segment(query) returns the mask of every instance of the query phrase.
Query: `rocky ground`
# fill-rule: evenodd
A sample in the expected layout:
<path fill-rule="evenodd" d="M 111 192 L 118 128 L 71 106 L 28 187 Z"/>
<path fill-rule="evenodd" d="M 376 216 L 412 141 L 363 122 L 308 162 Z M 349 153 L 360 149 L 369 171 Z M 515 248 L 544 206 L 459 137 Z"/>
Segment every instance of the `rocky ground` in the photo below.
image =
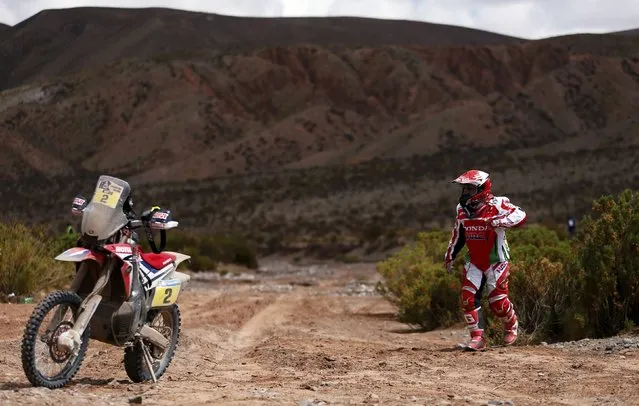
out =
<path fill-rule="evenodd" d="M 179 300 L 183 323 L 182 337 L 175 359 L 167 372 L 157 384 L 132 384 L 122 366 L 122 350 L 92 341 L 80 372 L 66 388 L 54 391 L 30 387 L 21 369 L 19 354 L 21 334 L 34 304 L 1 304 L 0 337 L 4 350 L 0 355 L 0 404 L 78 405 L 171 404 L 285 404 L 308 405 L 349 404 L 521 405 L 614 405 L 639 404 L 636 391 L 639 380 L 639 338 L 631 336 L 544 345 L 489 349 L 481 354 L 457 351 L 454 346 L 465 337 L 463 326 L 424 333 L 397 322 L 392 307 L 373 290 L 377 277 L 372 264 L 296 266 L 272 262 L 258 272 L 232 270 L 223 276 L 208 274 L 198 274 Z"/>

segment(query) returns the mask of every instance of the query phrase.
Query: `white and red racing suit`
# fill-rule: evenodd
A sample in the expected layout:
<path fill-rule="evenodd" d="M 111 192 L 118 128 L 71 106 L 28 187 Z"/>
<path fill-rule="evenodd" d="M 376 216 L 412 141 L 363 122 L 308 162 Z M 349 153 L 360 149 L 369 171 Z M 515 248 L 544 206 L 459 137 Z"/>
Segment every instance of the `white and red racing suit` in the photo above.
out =
<path fill-rule="evenodd" d="M 517 319 L 513 306 L 508 297 L 509 249 L 504 229 L 523 225 L 526 220 L 526 213 L 520 208 L 510 203 L 507 197 L 490 196 L 486 203 L 470 218 L 460 204 L 457 205 L 457 215 L 451 238 L 445 256 L 445 265 L 450 271 L 455 258 L 466 244 L 469 252 L 469 259 L 463 268 L 461 291 L 462 307 L 465 319 L 470 329 L 471 337 L 483 336 L 483 323 L 480 318 L 480 301 L 484 285 L 487 289 L 489 306 L 493 313 L 501 319 L 506 333 L 504 339 L 507 345 L 515 341 L 517 334 Z"/>

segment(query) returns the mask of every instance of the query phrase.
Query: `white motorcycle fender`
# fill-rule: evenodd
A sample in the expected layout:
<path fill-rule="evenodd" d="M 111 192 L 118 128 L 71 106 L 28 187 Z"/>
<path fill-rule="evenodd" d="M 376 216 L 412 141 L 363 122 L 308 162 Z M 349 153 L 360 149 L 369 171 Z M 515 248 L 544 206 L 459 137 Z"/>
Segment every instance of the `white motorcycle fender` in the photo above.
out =
<path fill-rule="evenodd" d="M 104 258 L 99 258 L 90 250 L 85 248 L 79 247 L 73 247 L 61 253 L 53 259 L 57 260 L 69 262 L 81 262 L 88 259 L 97 260 L 95 261 L 101 262 Z"/>

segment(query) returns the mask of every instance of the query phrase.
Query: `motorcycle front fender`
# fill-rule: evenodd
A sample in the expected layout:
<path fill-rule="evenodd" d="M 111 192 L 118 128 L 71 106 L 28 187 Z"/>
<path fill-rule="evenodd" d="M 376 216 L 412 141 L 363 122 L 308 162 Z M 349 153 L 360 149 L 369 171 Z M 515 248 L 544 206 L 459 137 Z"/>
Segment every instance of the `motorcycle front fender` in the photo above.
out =
<path fill-rule="evenodd" d="M 95 260 L 98 264 L 103 265 L 105 258 L 104 254 L 97 252 L 92 251 L 86 248 L 78 247 L 73 247 L 61 253 L 55 257 L 55 260 L 70 262 L 81 262 L 85 260 Z"/>

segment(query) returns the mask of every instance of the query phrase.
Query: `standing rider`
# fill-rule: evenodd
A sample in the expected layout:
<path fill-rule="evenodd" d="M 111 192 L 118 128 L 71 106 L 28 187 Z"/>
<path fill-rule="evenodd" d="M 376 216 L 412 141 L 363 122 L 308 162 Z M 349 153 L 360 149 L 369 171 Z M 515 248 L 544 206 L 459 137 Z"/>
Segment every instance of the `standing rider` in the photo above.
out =
<path fill-rule="evenodd" d="M 504 229 L 523 225 L 526 220 L 526 213 L 520 208 L 510 203 L 507 197 L 495 197 L 491 192 L 491 181 L 488 173 L 478 170 L 469 170 L 452 181 L 461 185 L 462 192 L 456 209 L 457 213 L 455 224 L 445 257 L 445 266 L 449 272 L 453 272 L 453 261 L 466 243 L 469 253 L 469 261 L 465 264 L 462 276 L 461 297 L 464 316 L 470 331 L 470 341 L 466 347 L 470 350 L 483 350 L 486 345 L 483 320 L 480 303 L 483 287 L 487 285 L 489 306 L 492 312 L 502 320 L 504 331 L 504 343 L 511 346 L 517 338 L 518 321 L 512 304 L 508 297 L 509 250 Z"/>

